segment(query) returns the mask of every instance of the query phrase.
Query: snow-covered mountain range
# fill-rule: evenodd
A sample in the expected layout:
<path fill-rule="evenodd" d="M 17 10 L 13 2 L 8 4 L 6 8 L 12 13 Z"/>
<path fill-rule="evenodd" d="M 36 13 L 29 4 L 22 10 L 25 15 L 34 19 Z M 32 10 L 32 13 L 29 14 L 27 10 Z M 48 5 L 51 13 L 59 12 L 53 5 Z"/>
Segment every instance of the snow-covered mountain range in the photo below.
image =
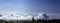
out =
<path fill-rule="evenodd" d="M 11 12 L 4 12 L 6 13 L 1 13 L 0 16 L 0 20 L 8 20 L 6 21 L 11 20 L 32 20 L 33 16 L 35 20 L 42 19 L 52 19 L 50 16 L 45 13 L 41 13 L 35 14 L 24 13 L 23 15 L 23 13 Z M 35 16 L 34 17 L 34 15 L 35 15 Z"/>

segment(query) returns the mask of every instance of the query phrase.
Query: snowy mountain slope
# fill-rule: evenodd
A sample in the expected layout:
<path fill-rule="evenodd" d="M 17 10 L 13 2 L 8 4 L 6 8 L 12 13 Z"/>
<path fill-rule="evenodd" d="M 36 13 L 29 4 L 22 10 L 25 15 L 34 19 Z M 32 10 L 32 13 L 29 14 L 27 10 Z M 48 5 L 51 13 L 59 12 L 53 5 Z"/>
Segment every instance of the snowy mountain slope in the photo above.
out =
<path fill-rule="evenodd" d="M 0 20 L 8 20 L 6 21 L 15 20 L 32 20 L 33 16 L 31 15 L 37 15 L 35 16 L 34 17 L 35 20 L 42 19 L 54 19 L 52 18 L 48 15 L 49 14 L 43 13 L 33 14 L 25 13 L 25 14 L 13 12 L 8 12 L 0 14 Z"/>

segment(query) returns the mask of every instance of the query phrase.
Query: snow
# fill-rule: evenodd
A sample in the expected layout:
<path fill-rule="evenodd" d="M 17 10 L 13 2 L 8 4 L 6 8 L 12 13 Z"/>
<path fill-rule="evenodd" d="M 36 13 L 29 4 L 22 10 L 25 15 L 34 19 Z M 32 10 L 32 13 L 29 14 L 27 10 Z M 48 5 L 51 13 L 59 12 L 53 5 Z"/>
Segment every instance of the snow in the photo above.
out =
<path fill-rule="evenodd" d="M 46 19 L 46 18 L 49 19 L 51 17 L 45 13 L 38 13 L 38 14 L 37 13 L 32 15 L 32 14 L 26 13 L 24 14 L 24 13 L 16 13 L 16 12 L 5 12 L 5 13 L 0 14 L 1 16 L 0 16 L 0 20 L 7 20 L 7 21 L 10 21 L 10 20 L 32 20 L 33 17 L 33 15 L 36 15 L 36 16 L 34 16 L 34 18 L 35 20 L 38 20 L 38 19 Z M 52 17 L 51 19 L 53 19 Z M 37 15 L 36 14 L 37 14 Z"/>

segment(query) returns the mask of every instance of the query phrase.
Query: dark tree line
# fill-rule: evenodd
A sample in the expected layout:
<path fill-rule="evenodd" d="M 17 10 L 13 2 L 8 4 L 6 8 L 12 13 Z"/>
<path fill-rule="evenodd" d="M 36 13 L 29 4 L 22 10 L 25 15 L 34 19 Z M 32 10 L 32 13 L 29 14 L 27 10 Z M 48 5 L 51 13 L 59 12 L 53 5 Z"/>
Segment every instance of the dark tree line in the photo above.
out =
<path fill-rule="evenodd" d="M 46 20 L 43 19 L 43 20 L 40 19 L 36 21 L 36 19 L 35 21 L 33 17 L 32 20 L 33 21 L 17 21 L 19 20 L 13 21 L 8 21 L 0 20 L 0 23 L 60 23 L 60 19 L 58 19 Z"/>

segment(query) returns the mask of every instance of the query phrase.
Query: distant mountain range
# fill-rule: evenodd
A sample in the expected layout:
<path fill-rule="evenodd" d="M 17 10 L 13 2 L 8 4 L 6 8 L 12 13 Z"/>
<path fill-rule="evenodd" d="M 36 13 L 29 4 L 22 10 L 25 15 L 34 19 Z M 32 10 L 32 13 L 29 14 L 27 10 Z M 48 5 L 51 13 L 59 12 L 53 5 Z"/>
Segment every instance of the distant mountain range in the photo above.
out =
<path fill-rule="evenodd" d="M 32 20 L 32 18 L 33 16 L 28 14 L 26 15 L 19 15 L 15 13 L 10 13 L 12 14 L 2 14 L 4 15 L 0 14 L 0 19 L 9 20 Z M 49 17 L 44 13 L 39 13 L 38 15 L 33 18 L 37 19 L 41 19 Z"/>
<path fill-rule="evenodd" d="M 8 20 L 6 21 L 13 20 L 32 20 L 33 16 L 35 20 L 41 19 L 42 21 L 42 19 L 49 20 L 50 20 L 50 17 L 45 13 L 41 13 L 35 14 L 35 17 L 34 14 L 27 14 L 15 13 L 3 13 L 5 14 L 0 14 L 0 20 Z"/>

